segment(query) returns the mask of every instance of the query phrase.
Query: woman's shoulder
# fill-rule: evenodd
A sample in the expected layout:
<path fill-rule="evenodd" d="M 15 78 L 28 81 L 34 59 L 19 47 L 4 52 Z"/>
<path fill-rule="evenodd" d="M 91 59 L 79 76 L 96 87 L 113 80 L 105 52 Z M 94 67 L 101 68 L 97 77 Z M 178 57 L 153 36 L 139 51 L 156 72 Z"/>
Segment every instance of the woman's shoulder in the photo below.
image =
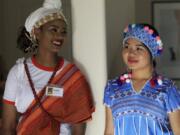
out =
<path fill-rule="evenodd" d="M 8 75 L 9 77 L 12 76 L 20 77 L 23 73 L 24 71 L 24 67 L 23 63 L 25 59 L 23 56 L 22 58 L 18 58 L 14 64 L 10 69 Z"/>
<path fill-rule="evenodd" d="M 119 80 L 119 77 L 117 75 L 116 77 L 108 79 L 107 84 L 112 85 L 117 85 Z"/>
<path fill-rule="evenodd" d="M 20 57 L 22 58 L 18 58 L 16 61 L 16 64 L 22 64 L 26 58 L 24 57 Z M 29 59 L 28 57 L 27 59 Z"/>
<path fill-rule="evenodd" d="M 64 65 L 72 65 L 76 66 L 76 64 L 72 61 L 61 56 L 59 56 L 59 60 L 61 63 L 62 61 Z"/>
<path fill-rule="evenodd" d="M 61 60 L 63 64 L 63 69 L 68 69 L 70 71 L 75 71 L 84 76 L 85 76 L 86 72 L 84 68 L 83 70 L 83 67 L 80 65 L 72 61 L 70 61 L 62 57 L 61 56 Z"/>
<path fill-rule="evenodd" d="M 61 60 L 62 60 L 64 64 L 63 63 L 63 67 L 71 67 L 68 69 L 72 69 L 80 71 L 82 73 L 86 72 L 85 71 L 85 69 L 83 68 L 84 67 L 79 64 L 73 61 L 68 60 L 62 57 L 61 56 Z"/>
<path fill-rule="evenodd" d="M 174 81 L 170 78 L 166 76 L 162 76 L 162 86 L 169 87 L 171 87 L 175 85 Z"/>
<path fill-rule="evenodd" d="M 113 94 L 117 93 L 118 92 L 122 92 L 130 89 L 131 85 L 130 86 L 130 81 L 127 79 L 125 74 L 120 74 L 122 75 L 117 76 L 112 79 L 109 79 L 107 82 L 105 89 L 105 93 L 108 93 L 106 92 Z M 126 79 L 123 78 L 125 77 Z"/>
<path fill-rule="evenodd" d="M 20 57 L 22 58 L 18 58 L 15 63 L 11 68 L 11 70 L 20 70 L 18 69 L 23 67 L 23 63 L 25 59 L 25 57 Z"/>
<path fill-rule="evenodd" d="M 130 85 L 128 85 L 130 82 L 129 78 L 125 78 L 124 79 L 124 75 L 126 77 L 126 74 L 122 74 L 120 75 L 108 80 L 107 82 L 107 86 L 111 87 L 113 89 L 125 89 Z"/>
<path fill-rule="evenodd" d="M 178 89 L 178 87 L 173 79 L 170 78 L 166 76 L 162 76 L 161 79 L 162 77 L 162 85 L 160 85 L 162 89 L 163 87 L 163 91 L 164 90 L 167 92 L 172 89 Z"/>

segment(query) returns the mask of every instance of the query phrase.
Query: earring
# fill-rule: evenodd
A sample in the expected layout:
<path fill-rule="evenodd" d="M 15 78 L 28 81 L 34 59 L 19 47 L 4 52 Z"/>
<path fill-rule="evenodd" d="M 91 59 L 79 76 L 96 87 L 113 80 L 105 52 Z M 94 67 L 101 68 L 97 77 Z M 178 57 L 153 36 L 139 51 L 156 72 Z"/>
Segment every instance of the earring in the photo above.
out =
<path fill-rule="evenodd" d="M 34 52 L 37 48 L 38 46 L 36 38 L 34 34 L 32 36 L 32 33 L 30 37 L 27 32 L 26 34 L 25 32 L 25 36 L 31 41 L 31 45 L 30 43 L 29 45 L 25 50 L 26 54 L 28 52 Z"/>

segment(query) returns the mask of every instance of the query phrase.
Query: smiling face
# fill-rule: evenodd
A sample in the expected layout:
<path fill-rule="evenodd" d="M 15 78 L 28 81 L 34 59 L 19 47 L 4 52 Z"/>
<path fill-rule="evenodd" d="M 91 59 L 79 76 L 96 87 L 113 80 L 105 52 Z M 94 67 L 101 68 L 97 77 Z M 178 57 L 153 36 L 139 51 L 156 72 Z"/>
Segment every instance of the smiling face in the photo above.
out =
<path fill-rule="evenodd" d="M 152 68 L 152 61 L 150 53 L 148 50 L 142 43 L 135 39 L 131 38 L 130 38 L 126 40 L 123 46 L 122 54 L 123 58 L 124 61 L 128 68 L 132 70 L 139 70 Z"/>
<path fill-rule="evenodd" d="M 58 19 L 49 22 L 40 27 L 41 28 L 35 29 L 35 33 L 38 43 L 38 51 L 42 52 L 48 52 L 55 53 L 59 52 L 59 51 L 65 40 L 67 36 L 67 26 L 65 22 L 62 20 Z"/>

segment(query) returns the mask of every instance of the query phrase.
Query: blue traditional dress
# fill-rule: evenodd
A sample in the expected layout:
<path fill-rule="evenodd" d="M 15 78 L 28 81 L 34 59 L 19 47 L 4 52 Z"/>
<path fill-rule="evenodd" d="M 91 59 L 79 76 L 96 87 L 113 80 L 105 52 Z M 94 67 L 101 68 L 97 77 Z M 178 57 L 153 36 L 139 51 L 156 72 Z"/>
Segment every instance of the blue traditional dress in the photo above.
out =
<path fill-rule="evenodd" d="M 157 78 L 148 80 L 142 89 L 138 92 L 135 91 L 132 84 L 130 79 L 123 81 L 120 78 L 122 77 L 118 77 L 114 79 L 109 81 L 108 81 L 104 94 L 104 104 L 112 110 L 113 119 L 114 125 L 114 134 L 117 135 L 173 135 L 173 134 L 168 117 L 168 114 L 179 109 L 180 109 L 180 91 L 176 87 L 171 80 L 163 77 L 161 80 L 157 80 L 158 76 Z"/>

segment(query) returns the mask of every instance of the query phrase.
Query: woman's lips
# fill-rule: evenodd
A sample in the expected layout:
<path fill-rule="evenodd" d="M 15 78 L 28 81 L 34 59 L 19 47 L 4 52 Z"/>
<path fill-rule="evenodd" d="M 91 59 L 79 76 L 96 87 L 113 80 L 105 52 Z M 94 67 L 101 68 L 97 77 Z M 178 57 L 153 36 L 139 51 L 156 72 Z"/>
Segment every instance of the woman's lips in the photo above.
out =
<path fill-rule="evenodd" d="M 57 41 L 53 41 L 53 43 L 52 41 L 53 45 L 57 46 L 61 46 L 63 43 L 63 41 L 61 40 Z"/>
<path fill-rule="evenodd" d="M 128 59 L 128 63 L 133 64 L 139 63 L 138 62 L 138 60 L 130 59 Z"/>

